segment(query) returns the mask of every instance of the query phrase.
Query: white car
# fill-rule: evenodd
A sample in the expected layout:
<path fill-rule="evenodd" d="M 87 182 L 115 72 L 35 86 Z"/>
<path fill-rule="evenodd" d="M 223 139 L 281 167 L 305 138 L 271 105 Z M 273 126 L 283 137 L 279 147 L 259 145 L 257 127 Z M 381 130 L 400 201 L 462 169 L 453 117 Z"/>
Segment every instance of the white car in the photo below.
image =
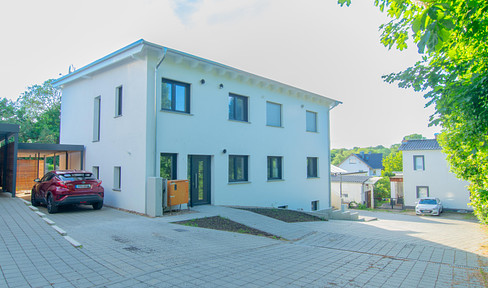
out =
<path fill-rule="evenodd" d="M 424 197 L 426 198 L 421 198 L 415 208 L 416 213 L 417 215 L 426 214 L 435 215 L 439 216 L 442 211 L 443 211 L 443 207 L 441 202 L 438 198 L 432 197 Z"/>

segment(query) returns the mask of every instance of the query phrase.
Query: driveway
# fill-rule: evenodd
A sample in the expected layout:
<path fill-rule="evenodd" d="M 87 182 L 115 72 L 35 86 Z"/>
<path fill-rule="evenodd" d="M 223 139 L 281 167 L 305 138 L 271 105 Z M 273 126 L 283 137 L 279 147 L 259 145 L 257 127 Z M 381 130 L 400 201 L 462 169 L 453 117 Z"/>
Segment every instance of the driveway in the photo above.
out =
<path fill-rule="evenodd" d="M 284 223 L 245 211 L 215 206 L 202 206 L 188 213 L 157 218 L 150 218 L 105 207 L 98 211 L 87 208 L 68 209 L 58 214 L 46 215 L 73 238 L 82 244 L 82 248 L 67 247 L 55 232 L 45 231 L 63 250 L 59 253 L 56 246 L 47 248 L 35 247 L 51 252 L 51 259 L 45 255 L 41 263 L 20 251 L 6 252 L 20 255 L 24 262 L 31 262 L 36 269 L 29 267 L 27 271 L 39 271 L 46 281 L 38 286 L 21 265 L 17 265 L 21 273 L 14 282 L 4 275 L 4 283 L 0 277 L 0 287 L 20 287 L 14 283 L 27 283 L 34 287 L 256 287 L 456 287 L 484 287 L 480 279 L 486 259 L 477 248 L 487 238 L 475 223 L 463 220 L 381 213 L 378 221 L 364 222 L 337 221 L 300 223 Z M 287 235 L 291 241 L 276 240 L 255 236 L 177 225 L 169 222 L 214 215 L 221 215 L 262 229 L 273 230 L 275 234 Z M 49 226 L 23 204 L 17 208 L 23 212 L 17 217 L 45 228 Z M 64 272 L 55 264 L 45 271 L 42 266 L 48 261 L 62 261 Z M 0 199 L 0 205 L 19 205 L 20 199 Z M 4 267 L 5 263 L 16 262 L 15 254 L 9 262 L 0 257 L 0 267 Z M 1 226 L 0 235 L 6 234 Z M 28 229 L 22 233 L 30 234 Z"/>

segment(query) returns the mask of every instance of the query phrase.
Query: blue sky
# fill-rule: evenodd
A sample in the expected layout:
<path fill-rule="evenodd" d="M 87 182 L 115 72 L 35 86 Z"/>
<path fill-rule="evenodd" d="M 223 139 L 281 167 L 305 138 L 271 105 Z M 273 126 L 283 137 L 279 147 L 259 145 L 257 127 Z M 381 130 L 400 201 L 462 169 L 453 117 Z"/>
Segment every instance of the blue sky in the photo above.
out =
<path fill-rule="evenodd" d="M 380 44 L 378 26 L 388 19 L 373 6 L 373 1 L 357 0 L 349 8 L 342 8 L 333 0 L 252 0 L 242 1 L 220 0 L 104 0 L 68 1 L 64 0 L 25 1 L 3 1 L 0 5 L 0 34 L 2 38 L 0 49 L 4 58 L 0 67 L 0 77 L 7 81 L 0 88 L 0 97 L 15 99 L 29 86 L 66 74 L 71 64 L 79 68 L 141 38 L 282 82 L 344 102 L 331 112 L 331 145 L 335 148 L 343 147 L 389 145 L 400 142 L 405 134 L 420 133 L 430 138 L 441 129 L 427 127 L 429 115 L 435 110 L 423 108 L 426 102 L 422 95 L 382 82 L 381 75 L 403 70 L 420 59 L 415 48 L 402 52 L 394 50 L 389 51 Z"/>

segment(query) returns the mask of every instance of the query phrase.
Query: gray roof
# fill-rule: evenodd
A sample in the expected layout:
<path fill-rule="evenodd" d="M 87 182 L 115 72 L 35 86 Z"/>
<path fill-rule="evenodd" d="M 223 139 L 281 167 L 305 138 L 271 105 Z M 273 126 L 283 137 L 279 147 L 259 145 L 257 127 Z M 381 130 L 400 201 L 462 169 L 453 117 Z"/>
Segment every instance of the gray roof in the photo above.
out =
<path fill-rule="evenodd" d="M 402 151 L 423 150 L 442 150 L 442 148 L 439 144 L 436 139 L 426 139 L 424 140 L 409 140 L 406 142 L 402 143 L 398 150 Z"/>
<path fill-rule="evenodd" d="M 366 164 L 373 169 L 383 169 L 382 158 L 383 158 L 383 154 L 381 153 L 362 153 L 358 154 L 355 154 L 356 156 Z"/>
<path fill-rule="evenodd" d="M 368 176 L 349 175 L 343 175 L 342 178 L 342 182 L 351 183 L 363 183 L 370 179 L 372 177 Z M 338 175 L 338 176 L 331 175 L 331 181 L 334 182 L 340 182 L 341 180 L 341 176 Z"/>

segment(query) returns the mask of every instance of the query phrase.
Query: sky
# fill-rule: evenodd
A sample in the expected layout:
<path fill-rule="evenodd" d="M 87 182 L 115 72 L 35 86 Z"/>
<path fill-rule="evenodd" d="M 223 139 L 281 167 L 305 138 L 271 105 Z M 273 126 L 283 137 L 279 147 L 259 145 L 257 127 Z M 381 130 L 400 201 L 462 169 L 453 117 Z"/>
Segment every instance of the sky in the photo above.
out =
<path fill-rule="evenodd" d="M 379 25 L 388 21 L 388 17 L 373 6 L 373 0 L 353 0 L 351 7 L 340 7 L 335 0 L 181 0 L 86 0 L 82 1 L 60 0 L 0 1 L 0 53 L 2 57 L 0 68 L 0 97 L 16 100 L 28 86 L 67 74 L 69 65 L 80 68 L 141 38 L 154 43 L 192 54 L 344 102 L 331 111 L 331 148 L 364 147 L 382 145 L 387 147 L 400 142 L 404 136 L 416 133 L 432 139 L 440 127 L 428 127 L 429 118 L 434 112 L 433 107 L 424 108 L 427 102 L 421 94 L 383 82 L 381 76 L 412 66 L 421 57 L 413 44 L 405 51 L 389 50 L 380 43 Z"/>

